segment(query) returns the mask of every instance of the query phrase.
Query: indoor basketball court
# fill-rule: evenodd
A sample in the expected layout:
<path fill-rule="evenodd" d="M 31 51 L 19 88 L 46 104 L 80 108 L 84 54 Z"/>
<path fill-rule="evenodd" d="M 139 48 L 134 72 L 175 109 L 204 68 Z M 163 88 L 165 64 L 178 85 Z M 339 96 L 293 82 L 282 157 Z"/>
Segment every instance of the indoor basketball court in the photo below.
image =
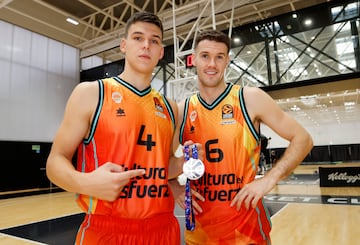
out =
<path fill-rule="evenodd" d="M 271 237 L 273 245 L 360 245 L 360 77 L 360 0 L 234 0 L 230 1 L 210 0 L 159 0 L 155 1 L 83 0 L 0 0 L 0 160 L 2 168 L 0 172 L 0 245 L 63 245 L 74 244 L 75 236 L 84 215 L 76 203 L 74 193 L 69 193 L 54 186 L 46 176 L 46 162 L 57 128 L 61 121 L 66 103 L 73 88 L 81 82 L 117 76 L 124 67 L 124 56 L 119 49 L 120 37 L 124 32 L 125 23 L 133 13 L 142 10 L 157 13 L 164 25 L 163 45 L 165 53 L 152 74 L 151 86 L 178 102 L 197 91 L 196 76 L 191 54 L 193 37 L 201 30 L 211 28 L 228 33 L 231 38 L 230 62 L 225 73 L 226 82 L 247 86 L 259 87 L 269 94 L 284 111 L 293 117 L 308 130 L 313 139 L 314 148 L 289 177 L 281 181 L 263 198 L 271 218 L 272 226 Z M 261 178 L 284 152 L 289 144 L 261 124 L 260 131 L 268 141 L 257 178 Z M 185 228 L 185 212 L 176 205 L 175 214 L 179 221 L 182 235 Z"/>

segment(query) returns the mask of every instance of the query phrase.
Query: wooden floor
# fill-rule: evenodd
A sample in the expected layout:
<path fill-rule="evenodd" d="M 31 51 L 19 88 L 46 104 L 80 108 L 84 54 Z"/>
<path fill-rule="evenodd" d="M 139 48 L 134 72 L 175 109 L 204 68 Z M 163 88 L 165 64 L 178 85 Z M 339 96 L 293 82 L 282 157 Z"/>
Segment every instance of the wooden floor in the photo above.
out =
<path fill-rule="evenodd" d="M 266 199 L 268 203 L 282 203 L 282 208 L 275 213 L 272 217 L 273 228 L 271 234 L 273 245 L 349 245 L 360 244 L 359 236 L 360 232 L 360 187 L 319 187 L 319 182 L 304 182 L 300 184 L 286 182 L 280 183 L 268 194 Z M 66 216 L 80 213 L 80 210 L 75 203 L 73 194 L 65 192 L 59 192 L 57 193 L 45 194 L 14 198 L 0 199 L 0 230 L 8 228 Z M 0 233 L 0 245 L 9 245 L 44 244 L 27 239 Z M 295 170 L 295 174 L 305 174 L 310 175 L 315 173 L 318 169 L 318 165 L 301 165 Z M 360 163 L 345 164 L 344 162 L 343 166 L 356 166 L 360 167 Z M 327 165 L 320 165 L 324 167 Z"/>
<path fill-rule="evenodd" d="M 319 184 L 315 185 L 311 184 L 289 185 L 277 185 L 269 194 L 287 195 L 288 194 L 301 196 L 303 202 L 297 203 L 289 203 L 282 210 L 272 217 L 273 228 L 271 233 L 271 237 L 274 245 L 320 245 L 324 244 L 329 245 L 351 245 L 360 244 L 359 238 L 360 230 L 360 187 L 319 187 Z M 329 196 L 356 197 L 357 205 L 335 204 L 322 204 L 316 203 L 314 204 L 306 202 L 306 196 Z M 301 165 L 295 170 L 294 174 L 311 174 L 318 170 L 318 165 Z M 343 166 L 350 167 L 355 166 L 360 167 L 360 163 L 344 163 Z M 321 167 L 335 167 L 332 163 L 331 165 L 321 165 Z"/>

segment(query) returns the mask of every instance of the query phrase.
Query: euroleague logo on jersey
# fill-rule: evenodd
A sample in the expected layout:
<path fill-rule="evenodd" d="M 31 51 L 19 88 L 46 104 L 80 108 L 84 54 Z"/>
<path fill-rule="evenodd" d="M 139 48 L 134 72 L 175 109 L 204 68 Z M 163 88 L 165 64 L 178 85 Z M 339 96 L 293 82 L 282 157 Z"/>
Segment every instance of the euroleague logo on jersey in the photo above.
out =
<path fill-rule="evenodd" d="M 228 119 L 233 118 L 233 107 L 231 105 L 227 104 L 225 104 L 222 108 L 222 119 Z"/>

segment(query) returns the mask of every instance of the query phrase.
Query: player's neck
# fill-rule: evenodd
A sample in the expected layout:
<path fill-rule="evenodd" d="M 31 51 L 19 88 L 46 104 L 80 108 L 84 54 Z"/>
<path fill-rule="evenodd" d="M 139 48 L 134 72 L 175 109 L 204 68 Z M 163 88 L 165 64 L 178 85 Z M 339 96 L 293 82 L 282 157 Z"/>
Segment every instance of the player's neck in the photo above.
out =
<path fill-rule="evenodd" d="M 125 81 L 133 86 L 140 91 L 141 91 L 149 87 L 151 82 L 151 74 L 145 74 L 137 73 L 126 71 L 124 71 L 119 75 L 120 79 L 124 80 Z"/>
<path fill-rule="evenodd" d="M 213 87 L 207 86 L 200 86 L 199 89 L 201 98 L 208 104 L 211 105 L 225 90 L 227 85 L 225 83 L 221 83 L 216 86 L 211 86 Z"/>

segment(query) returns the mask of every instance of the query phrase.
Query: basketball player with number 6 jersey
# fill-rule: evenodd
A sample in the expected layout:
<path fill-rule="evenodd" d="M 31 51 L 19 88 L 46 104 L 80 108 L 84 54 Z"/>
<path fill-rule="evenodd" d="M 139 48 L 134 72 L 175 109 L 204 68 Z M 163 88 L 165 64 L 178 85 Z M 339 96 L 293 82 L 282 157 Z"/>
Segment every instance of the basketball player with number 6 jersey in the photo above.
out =
<path fill-rule="evenodd" d="M 200 179 L 191 181 L 192 189 L 202 196 L 201 200 L 194 198 L 194 208 L 198 206 L 195 221 L 195 229 L 191 231 L 185 231 L 185 239 L 187 244 L 218 245 L 239 245 L 270 244 L 271 219 L 264 204 L 263 196 L 273 188 L 277 182 L 288 175 L 304 158 L 312 147 L 312 140 L 308 133 L 293 119 L 283 112 L 271 98 L 259 88 L 253 87 L 243 87 L 229 83 L 225 83 L 224 76 L 225 70 L 230 60 L 229 56 L 230 40 L 226 34 L 213 30 L 207 30 L 199 33 L 195 41 L 195 49 L 193 55 L 193 62 L 197 70 L 199 92 L 186 99 L 179 104 L 179 115 L 182 120 L 179 132 L 180 144 L 189 140 L 198 142 L 203 146 L 204 156 L 205 173 Z M 255 179 L 260 155 L 260 123 L 266 124 L 290 143 L 282 158 L 278 160 L 277 165 L 261 179 Z"/>

